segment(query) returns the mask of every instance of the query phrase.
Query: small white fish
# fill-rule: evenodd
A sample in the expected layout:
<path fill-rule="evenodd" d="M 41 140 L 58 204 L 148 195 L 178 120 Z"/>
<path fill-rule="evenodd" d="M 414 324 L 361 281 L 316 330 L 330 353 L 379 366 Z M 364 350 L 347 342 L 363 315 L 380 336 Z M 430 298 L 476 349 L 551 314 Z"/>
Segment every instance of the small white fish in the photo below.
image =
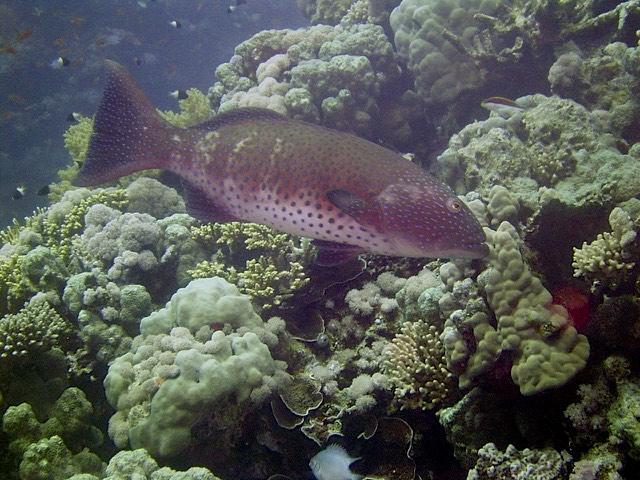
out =
<path fill-rule="evenodd" d="M 50 63 L 50 67 L 56 69 L 60 69 L 60 68 L 68 66 L 70 62 L 67 58 L 60 56 L 59 56 Z"/>
<path fill-rule="evenodd" d="M 309 465 L 313 473 L 317 480 L 361 480 L 364 476 L 351 472 L 349 466 L 359 458 L 350 457 L 346 451 L 342 446 L 335 444 L 331 444 L 311 458 Z"/>
<path fill-rule="evenodd" d="M 173 91 L 169 92 L 169 96 L 178 100 L 182 100 L 187 98 L 188 96 L 186 91 L 178 89 Z"/>
<path fill-rule="evenodd" d="M 169 24 L 170 26 L 176 29 L 179 29 L 183 26 L 182 25 L 179 21 L 175 20 L 173 20 L 169 22 Z"/>
<path fill-rule="evenodd" d="M 524 111 L 525 109 L 512 100 L 504 97 L 494 96 L 486 99 L 481 102 L 482 107 L 505 118 L 509 118 L 516 113 Z"/>
<path fill-rule="evenodd" d="M 22 185 L 19 185 L 15 190 L 12 195 L 11 198 L 14 200 L 18 200 L 22 198 L 23 198 L 27 191 L 26 186 Z"/>

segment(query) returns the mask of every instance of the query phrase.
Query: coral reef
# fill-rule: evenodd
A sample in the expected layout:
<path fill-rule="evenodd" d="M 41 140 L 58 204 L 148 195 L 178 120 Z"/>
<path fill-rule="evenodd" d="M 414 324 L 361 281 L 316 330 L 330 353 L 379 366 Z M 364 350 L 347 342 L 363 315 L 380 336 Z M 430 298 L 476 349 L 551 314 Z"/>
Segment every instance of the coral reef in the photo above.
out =
<path fill-rule="evenodd" d="M 386 357 L 383 369 L 395 387 L 394 394 L 401 409 L 408 408 L 437 409 L 450 396 L 453 382 L 453 374 L 447 369 L 443 346 L 439 338 L 440 333 L 435 325 L 429 325 L 422 321 L 404 323 L 400 333 L 395 336 L 391 343 L 384 351 Z"/>
<path fill-rule="evenodd" d="M 232 57 L 216 69 L 216 83 L 206 92 L 190 88 L 175 112 L 159 112 L 171 124 L 186 129 L 236 107 L 265 107 L 294 118 L 353 133 L 402 151 L 454 188 L 485 228 L 490 253 L 485 259 L 401 259 L 363 255 L 358 262 L 325 270 L 315 264 L 312 243 L 259 225 L 235 222 L 203 224 L 188 214 L 182 192 L 164 185 L 156 172 L 137 173 L 108 188 L 73 188 L 72 183 L 85 158 L 93 125 L 85 116 L 63 136 L 71 163 L 51 188 L 50 205 L 0 231 L 0 413 L 4 414 L 0 470 L 11 479 L 125 480 L 267 478 L 274 480 L 310 476 L 309 460 L 338 442 L 352 455 L 342 473 L 357 478 L 466 478 L 631 479 L 640 460 L 639 386 L 640 310 L 639 227 L 640 223 L 639 38 L 640 2 L 446 0 L 297 0 L 312 27 L 260 31 L 238 45 Z"/>
<path fill-rule="evenodd" d="M 286 385 L 289 377 L 284 371 L 285 364 L 272 358 L 269 348 L 277 347 L 281 325 L 277 322 L 264 323 L 253 310 L 247 297 L 241 295 L 235 287 L 220 278 L 195 280 L 175 293 L 165 308 L 141 320 L 141 335 L 135 338 L 130 352 L 116 359 L 111 365 L 104 382 L 108 400 L 118 411 L 110 420 L 109 434 L 119 448 L 130 445 L 134 448 L 144 448 L 157 457 L 172 457 L 188 448 L 193 441 L 192 430 L 205 410 L 213 414 L 231 403 L 242 405 L 242 411 L 264 402 L 271 394 Z M 218 422 L 229 422 L 229 418 L 219 418 Z"/>
<path fill-rule="evenodd" d="M 583 278 L 590 283 L 592 289 L 604 287 L 611 291 L 615 291 L 630 275 L 630 271 L 634 268 L 639 258 L 640 250 L 637 238 L 637 227 L 627 212 L 621 208 L 617 207 L 610 212 L 609 221 L 612 231 L 599 234 L 595 240 L 588 244 L 584 242 L 581 248 L 574 248 L 574 256 L 572 265 L 574 269 L 574 276 Z"/>
<path fill-rule="evenodd" d="M 562 454 L 550 448 L 542 450 L 535 450 L 525 449 L 519 452 L 513 445 L 509 445 L 504 452 L 499 451 L 493 443 L 488 443 L 478 451 L 479 459 L 474 468 L 469 471 L 467 480 L 486 480 L 507 478 L 517 480 L 522 480 L 532 478 L 543 480 L 559 480 L 565 477 L 571 457 L 567 454 Z"/>

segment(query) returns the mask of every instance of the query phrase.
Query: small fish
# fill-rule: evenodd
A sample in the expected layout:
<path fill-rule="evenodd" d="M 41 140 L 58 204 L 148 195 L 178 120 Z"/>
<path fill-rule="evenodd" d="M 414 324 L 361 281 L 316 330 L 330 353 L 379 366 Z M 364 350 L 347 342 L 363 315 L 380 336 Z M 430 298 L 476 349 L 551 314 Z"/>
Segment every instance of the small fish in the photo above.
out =
<path fill-rule="evenodd" d="M 138 66 L 141 66 L 143 64 L 143 60 L 140 57 L 136 56 L 133 59 L 134 64 Z"/>
<path fill-rule="evenodd" d="M 73 26 L 78 27 L 82 26 L 86 21 L 86 17 L 82 16 L 70 16 L 69 21 Z"/>
<path fill-rule="evenodd" d="M 21 31 L 17 33 L 15 40 L 16 42 L 20 43 L 22 42 L 31 36 L 33 32 L 33 28 L 28 28 L 26 29 Z"/>
<path fill-rule="evenodd" d="M 24 104 L 26 101 L 26 99 L 20 95 L 16 94 L 9 94 L 8 97 L 7 97 L 10 102 L 17 104 Z"/>
<path fill-rule="evenodd" d="M 10 197 L 14 200 L 18 200 L 23 198 L 26 193 L 27 189 L 24 185 L 21 185 L 17 187 L 16 188 Z"/>
<path fill-rule="evenodd" d="M 178 100 L 182 100 L 188 98 L 188 94 L 187 94 L 186 90 L 184 90 L 178 89 L 168 93 L 173 98 Z"/>
<path fill-rule="evenodd" d="M 59 69 L 67 66 L 71 63 L 70 62 L 67 58 L 60 56 L 55 59 L 49 64 L 51 68 L 55 69 Z"/>
<path fill-rule="evenodd" d="M 524 111 L 524 108 L 519 105 L 514 101 L 508 98 L 496 96 L 485 99 L 481 103 L 482 107 L 503 117 L 508 118 L 512 116 L 515 113 Z"/>
<path fill-rule="evenodd" d="M 94 129 L 86 159 L 76 181 L 82 187 L 108 182 L 137 171 L 155 168 L 168 170 L 182 178 L 189 213 L 198 219 L 214 222 L 241 221 L 265 224 L 283 232 L 313 238 L 318 248 L 317 265 L 334 265 L 346 262 L 363 252 L 390 256 L 479 258 L 488 254 L 484 233 L 475 216 L 449 188 L 397 153 L 354 135 L 291 119 L 267 109 L 247 108 L 229 111 L 201 124 L 184 129 L 172 126 L 161 118 L 135 81 L 121 65 L 108 61 L 109 76 L 104 95 L 94 119 Z"/>
<path fill-rule="evenodd" d="M 227 9 L 227 13 L 231 14 L 232 13 L 237 9 L 237 6 L 235 5 L 229 5 Z"/>
<path fill-rule="evenodd" d="M 169 22 L 169 24 L 170 26 L 176 29 L 180 29 L 182 26 L 181 22 L 180 22 L 176 20 L 173 20 Z"/>
<path fill-rule="evenodd" d="M 11 44 L 3 44 L 0 48 L 0 53 L 14 55 L 18 52 L 17 51 Z"/>
<path fill-rule="evenodd" d="M 335 444 L 331 444 L 311 458 L 309 465 L 314 475 L 317 480 L 360 480 L 364 476 L 351 472 L 350 465 L 355 462 L 359 458 L 350 457 L 346 451 L 342 446 Z"/>
<path fill-rule="evenodd" d="M 49 194 L 51 190 L 50 185 L 47 184 L 42 187 L 37 191 L 37 195 L 40 196 L 45 196 Z"/>
<path fill-rule="evenodd" d="M 76 112 L 71 112 L 66 118 L 67 122 L 72 123 L 79 123 L 82 117 L 82 115 Z"/>

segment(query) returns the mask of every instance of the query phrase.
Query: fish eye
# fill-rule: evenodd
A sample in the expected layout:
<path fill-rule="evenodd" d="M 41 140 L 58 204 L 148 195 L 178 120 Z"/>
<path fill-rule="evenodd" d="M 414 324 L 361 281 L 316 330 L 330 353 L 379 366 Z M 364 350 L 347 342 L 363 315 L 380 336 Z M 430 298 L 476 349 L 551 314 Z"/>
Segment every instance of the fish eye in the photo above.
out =
<path fill-rule="evenodd" d="M 456 199 L 449 199 L 446 204 L 449 211 L 456 213 L 456 212 L 460 212 L 462 209 L 462 204 L 460 200 Z"/>

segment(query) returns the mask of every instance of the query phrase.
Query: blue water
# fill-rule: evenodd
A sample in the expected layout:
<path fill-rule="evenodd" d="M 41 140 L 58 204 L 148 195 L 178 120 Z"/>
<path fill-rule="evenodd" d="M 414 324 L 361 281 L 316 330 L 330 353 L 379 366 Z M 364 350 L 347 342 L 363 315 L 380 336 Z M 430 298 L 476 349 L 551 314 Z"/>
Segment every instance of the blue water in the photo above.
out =
<path fill-rule="evenodd" d="M 295 28 L 308 23 L 295 6 L 295 0 L 253 1 L 241 6 L 230 14 L 226 9 L 235 2 L 224 0 L 175 1 L 163 0 L 140 2 L 133 0 L 58 0 L 54 1 L 14 1 L 0 3 L 0 33 L 3 45 L 10 42 L 16 50 L 16 54 L 0 53 L 0 228 L 16 217 L 21 218 L 47 203 L 46 198 L 36 196 L 37 189 L 55 180 L 57 170 L 67 165 L 69 158 L 63 147 L 62 133 L 70 126 L 66 119 L 71 111 L 92 115 L 99 100 L 104 80 L 103 59 L 114 59 L 129 68 L 157 108 L 175 109 L 178 102 L 167 94 L 172 90 L 195 87 L 205 91 L 213 84 L 215 67 L 230 58 L 236 45 L 260 30 L 275 28 Z M 22 183 L 27 187 L 27 195 L 16 202 L 10 198 L 15 189 Z M 68 58 L 70 65 L 56 69 L 49 66 L 59 55 Z M 30 37 L 18 43 L 13 40 L 17 33 L 32 30 Z M 177 30 L 168 24 L 174 19 L 183 25 Z"/>

